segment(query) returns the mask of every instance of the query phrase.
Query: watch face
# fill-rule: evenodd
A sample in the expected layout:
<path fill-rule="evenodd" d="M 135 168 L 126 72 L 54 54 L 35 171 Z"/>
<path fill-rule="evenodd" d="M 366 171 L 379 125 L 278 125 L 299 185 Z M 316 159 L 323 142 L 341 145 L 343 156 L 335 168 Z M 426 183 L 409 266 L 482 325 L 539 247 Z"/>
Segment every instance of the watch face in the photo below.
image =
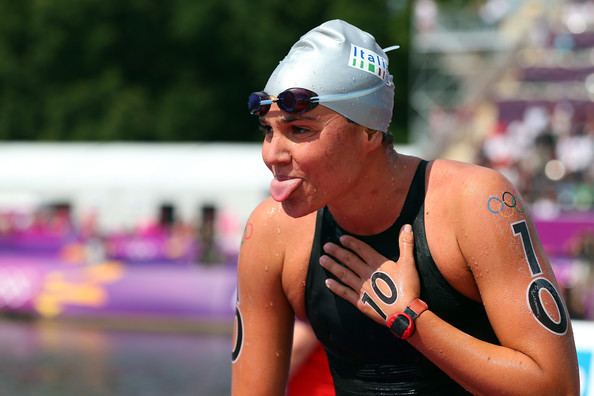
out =
<path fill-rule="evenodd" d="M 410 326 L 411 324 L 410 317 L 409 319 L 408 315 L 403 314 L 399 314 L 395 319 L 392 324 L 390 328 L 393 333 L 401 337 Z"/>

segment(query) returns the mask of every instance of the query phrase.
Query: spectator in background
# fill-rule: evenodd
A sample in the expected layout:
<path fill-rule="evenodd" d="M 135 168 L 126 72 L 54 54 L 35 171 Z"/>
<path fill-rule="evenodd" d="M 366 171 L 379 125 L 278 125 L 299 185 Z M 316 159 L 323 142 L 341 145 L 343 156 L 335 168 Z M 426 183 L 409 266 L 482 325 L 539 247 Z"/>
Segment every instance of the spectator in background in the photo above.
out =
<path fill-rule="evenodd" d="M 198 230 L 199 246 L 200 255 L 199 258 L 199 262 L 208 265 L 219 263 L 223 260 L 223 257 L 218 246 L 217 223 L 218 214 L 217 207 L 211 204 L 202 205 L 200 222 Z"/>
<path fill-rule="evenodd" d="M 415 26 L 416 30 L 420 33 L 425 33 L 432 32 L 437 27 L 438 9 L 437 5 L 434 0 L 417 0 L 414 4 L 414 16 Z"/>

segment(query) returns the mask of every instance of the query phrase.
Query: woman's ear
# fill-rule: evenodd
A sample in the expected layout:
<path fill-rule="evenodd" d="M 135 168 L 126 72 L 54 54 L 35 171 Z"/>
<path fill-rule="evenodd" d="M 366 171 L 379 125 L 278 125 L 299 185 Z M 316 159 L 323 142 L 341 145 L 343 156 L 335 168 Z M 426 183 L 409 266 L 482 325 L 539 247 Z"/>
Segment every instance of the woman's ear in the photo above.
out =
<path fill-rule="evenodd" d="M 375 145 L 381 145 L 383 141 L 383 133 L 380 132 L 376 130 L 373 130 L 369 128 L 365 128 L 365 132 L 367 135 L 368 141 L 374 144 Z"/>

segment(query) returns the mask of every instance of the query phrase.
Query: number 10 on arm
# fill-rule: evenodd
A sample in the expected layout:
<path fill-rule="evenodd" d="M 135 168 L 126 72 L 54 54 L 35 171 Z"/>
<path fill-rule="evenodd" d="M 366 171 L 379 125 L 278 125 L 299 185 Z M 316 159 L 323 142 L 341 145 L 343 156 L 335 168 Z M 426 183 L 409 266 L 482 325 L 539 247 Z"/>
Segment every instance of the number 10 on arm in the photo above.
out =
<path fill-rule="evenodd" d="M 543 272 L 534 250 L 533 244 L 530 236 L 526 220 L 522 220 L 511 224 L 514 235 L 521 238 L 524 254 L 533 278 L 527 289 L 527 297 L 528 303 L 533 314 L 540 324 L 549 331 L 555 334 L 562 335 L 566 333 L 568 328 L 568 315 L 561 298 L 558 292 L 554 286 L 549 280 L 542 276 Z M 543 297 L 548 292 L 553 299 L 558 315 L 558 321 L 548 312 L 543 301 Z"/>

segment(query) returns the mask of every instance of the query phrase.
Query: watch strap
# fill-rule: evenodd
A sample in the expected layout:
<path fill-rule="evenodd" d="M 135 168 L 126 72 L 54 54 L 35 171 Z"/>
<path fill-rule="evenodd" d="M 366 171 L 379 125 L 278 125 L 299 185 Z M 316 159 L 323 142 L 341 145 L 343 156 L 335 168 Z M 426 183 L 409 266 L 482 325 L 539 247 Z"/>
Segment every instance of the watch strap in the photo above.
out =
<path fill-rule="evenodd" d="M 428 309 L 427 303 L 418 298 L 416 298 L 410 302 L 403 312 L 398 312 L 390 316 L 386 322 L 387 327 L 390 328 L 391 332 L 400 339 L 405 340 L 411 336 L 415 330 L 415 321 L 422 313 Z M 407 326 L 405 328 L 401 325 Z M 398 321 L 400 323 L 394 323 Z"/>
<path fill-rule="evenodd" d="M 422 313 L 428 309 L 428 305 L 422 300 L 419 298 L 414 298 L 409 304 L 406 308 L 405 311 L 413 320 L 416 320 Z"/>

